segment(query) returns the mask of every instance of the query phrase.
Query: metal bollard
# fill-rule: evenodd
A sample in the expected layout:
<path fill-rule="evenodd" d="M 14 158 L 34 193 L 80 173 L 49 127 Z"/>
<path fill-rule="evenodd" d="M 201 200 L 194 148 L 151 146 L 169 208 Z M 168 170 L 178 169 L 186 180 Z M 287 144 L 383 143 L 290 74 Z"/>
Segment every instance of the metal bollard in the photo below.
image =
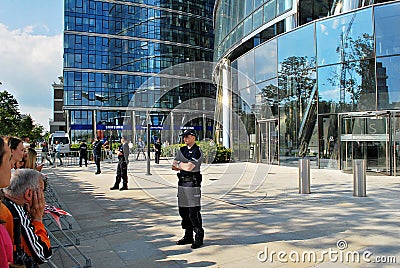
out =
<path fill-rule="evenodd" d="M 308 159 L 300 159 L 299 162 L 299 193 L 302 194 L 310 194 L 310 160 Z"/>
<path fill-rule="evenodd" d="M 353 196 L 362 197 L 366 197 L 366 160 L 362 159 L 356 159 L 354 160 L 353 161 Z"/>

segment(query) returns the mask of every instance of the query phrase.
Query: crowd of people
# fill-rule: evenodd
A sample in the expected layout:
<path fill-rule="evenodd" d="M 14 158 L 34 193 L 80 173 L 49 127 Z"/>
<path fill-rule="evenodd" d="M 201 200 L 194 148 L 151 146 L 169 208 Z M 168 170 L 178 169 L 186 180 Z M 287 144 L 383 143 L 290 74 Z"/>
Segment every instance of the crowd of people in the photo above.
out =
<path fill-rule="evenodd" d="M 2 189 L 0 193 L 1 200 L 0 205 L 0 268 L 17 267 L 35 267 L 48 261 L 52 254 L 52 250 L 49 237 L 43 223 L 43 219 L 45 206 L 45 197 L 44 195 L 46 180 L 45 176 L 40 172 L 43 166 L 36 162 L 37 152 L 29 144 L 24 146 L 24 141 L 16 137 L 0 137 L 0 188 Z"/>
<path fill-rule="evenodd" d="M 38 267 L 37 265 L 47 262 L 52 255 L 52 251 L 48 234 L 43 223 L 45 200 L 46 177 L 41 173 L 45 160 L 49 162 L 51 166 L 55 165 L 56 159 L 62 165 L 61 155 L 59 142 L 55 141 L 54 148 L 50 148 L 47 142 L 41 143 L 41 163 L 37 163 L 37 153 L 34 146 L 16 137 L 0 137 L 0 268 L 13 267 L 20 264 L 30 267 Z M 178 171 L 178 198 L 179 214 L 182 219 L 182 228 L 186 230 L 184 237 L 175 243 L 179 245 L 191 244 L 192 248 L 197 248 L 203 245 L 204 232 L 200 212 L 201 180 L 200 168 L 202 156 L 201 148 L 195 144 L 196 136 L 195 131 L 186 131 L 181 135 L 186 145 L 179 150 L 172 164 L 172 169 Z M 129 155 L 132 150 L 131 142 L 122 137 L 120 146 L 115 150 L 118 160 L 115 183 L 109 190 L 128 190 L 128 176 L 127 172 L 129 161 Z M 96 175 L 101 173 L 100 165 L 102 148 L 108 145 L 108 141 L 98 137 L 93 142 L 93 158 L 96 165 Z M 79 166 L 88 165 L 88 146 L 84 140 L 79 145 Z M 159 165 L 162 148 L 165 144 L 161 144 L 160 139 L 156 138 L 153 145 L 155 159 L 155 163 Z M 136 159 L 142 153 L 146 158 L 145 149 L 145 142 L 138 138 Z M 119 189 L 121 181 L 123 186 Z"/>

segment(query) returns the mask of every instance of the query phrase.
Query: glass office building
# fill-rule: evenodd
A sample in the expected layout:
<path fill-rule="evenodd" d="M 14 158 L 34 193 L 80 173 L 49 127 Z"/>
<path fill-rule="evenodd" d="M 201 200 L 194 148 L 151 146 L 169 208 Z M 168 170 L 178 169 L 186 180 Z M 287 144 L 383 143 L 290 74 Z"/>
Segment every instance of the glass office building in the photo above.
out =
<path fill-rule="evenodd" d="M 146 126 L 150 120 L 153 135 L 159 136 L 164 126 L 163 119 L 176 105 L 189 99 L 201 96 L 215 96 L 215 87 L 205 83 L 180 83 L 178 87 L 171 89 L 161 81 L 164 75 L 157 75 L 163 70 L 181 63 L 196 61 L 212 61 L 214 42 L 212 15 L 214 0 L 197 1 L 193 0 L 132 0 L 128 1 L 86 0 L 65 0 L 64 59 L 64 109 L 66 113 L 67 128 L 73 141 L 84 139 L 91 141 L 96 136 L 120 138 L 122 130 L 132 130 L 133 136 L 128 138 L 133 141 L 139 136 L 144 137 Z M 202 132 L 210 131 L 210 126 L 203 127 L 203 119 L 191 122 L 204 136 L 210 135 Z M 133 98 L 139 89 L 141 89 L 140 98 Z M 169 88 L 168 93 L 164 94 L 160 88 Z M 149 78 L 153 78 L 151 84 L 147 84 Z M 176 129 L 184 127 L 177 123 Z M 151 107 L 153 114 L 148 114 Z M 205 125 L 212 124 L 206 120 Z"/>
<path fill-rule="evenodd" d="M 273 163 L 284 165 L 297 165 L 299 158 L 308 157 L 313 165 L 323 168 L 351 170 L 353 159 L 365 159 L 369 170 L 395 175 L 400 171 L 400 40 L 396 25 L 400 25 L 400 1 L 299 0 L 221 0 L 216 2 L 214 9 L 215 35 L 215 60 L 218 64 L 215 71 L 217 83 L 217 120 L 223 123 L 217 127 L 217 140 L 234 149 L 234 157 L 239 160 Z"/>

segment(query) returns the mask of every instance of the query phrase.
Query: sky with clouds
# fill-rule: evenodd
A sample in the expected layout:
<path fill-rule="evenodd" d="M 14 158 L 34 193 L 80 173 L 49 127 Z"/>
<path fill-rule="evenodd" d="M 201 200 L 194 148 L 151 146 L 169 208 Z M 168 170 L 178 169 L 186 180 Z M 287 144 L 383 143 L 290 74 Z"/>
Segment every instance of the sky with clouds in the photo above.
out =
<path fill-rule="evenodd" d="M 53 95 L 51 85 L 55 82 L 59 82 L 58 77 L 62 75 L 63 59 L 63 0 L 0 0 L 0 83 L 0 91 L 6 90 L 12 94 L 18 102 L 21 113 L 26 114 L 30 114 L 36 123 L 43 125 L 46 130 L 49 130 L 49 118 L 53 117 L 52 113 L 53 109 Z"/>

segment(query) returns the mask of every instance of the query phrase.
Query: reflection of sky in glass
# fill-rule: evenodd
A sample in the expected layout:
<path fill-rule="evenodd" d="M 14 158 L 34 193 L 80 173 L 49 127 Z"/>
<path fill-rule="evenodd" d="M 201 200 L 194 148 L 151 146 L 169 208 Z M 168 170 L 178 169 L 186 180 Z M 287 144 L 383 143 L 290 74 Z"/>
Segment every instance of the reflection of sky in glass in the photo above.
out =
<path fill-rule="evenodd" d="M 277 69 L 276 71 L 277 62 L 276 39 L 275 39 L 255 49 L 255 76 L 256 82 L 263 81 L 277 76 Z"/>
<path fill-rule="evenodd" d="M 400 4 L 398 3 L 385 6 L 379 6 L 375 8 L 374 13 L 376 24 L 376 42 L 377 50 L 376 54 L 379 56 L 388 55 L 398 53 L 400 53 L 400 36 L 397 27 L 394 27 L 394 25 L 400 25 Z"/>
<path fill-rule="evenodd" d="M 240 90 L 240 96 L 243 101 L 250 107 L 254 104 L 256 103 L 255 98 L 255 88 L 256 87 L 253 86 Z"/>
<path fill-rule="evenodd" d="M 315 57 L 314 34 L 314 23 L 305 27 L 299 29 L 295 31 L 278 38 L 278 59 L 279 63 L 290 57 L 307 57 L 310 65 L 310 60 Z"/>
<path fill-rule="evenodd" d="M 394 102 L 400 102 L 400 58 L 398 55 L 397 57 L 383 58 L 377 59 L 377 62 L 382 62 L 382 67 L 387 69 L 386 70 L 386 75 L 387 77 L 386 82 L 387 87 L 388 85 L 389 103 L 391 104 Z"/>
<path fill-rule="evenodd" d="M 239 58 L 237 61 L 237 68 L 239 72 L 238 75 L 238 87 L 239 89 L 247 87 L 253 84 L 254 84 L 254 50 L 252 50 L 252 51 Z"/>
<path fill-rule="evenodd" d="M 328 101 L 339 103 L 340 101 L 340 87 L 339 80 L 336 78 L 340 76 L 342 69 L 341 64 L 326 67 L 318 68 L 318 87 L 319 97 L 320 101 Z M 355 70 L 348 70 L 345 76 L 345 80 L 354 79 L 357 87 L 361 85 L 361 79 L 360 75 L 355 72 Z M 344 102 L 347 103 L 352 103 L 351 94 L 346 89 L 345 93 L 345 97 Z M 329 80 L 334 80 L 334 84 Z"/>
<path fill-rule="evenodd" d="M 373 32 L 372 21 L 372 8 L 363 10 L 346 15 L 322 21 L 316 23 L 317 54 L 318 66 L 342 62 L 341 50 L 344 46 L 344 60 L 348 60 L 345 54 L 347 53 L 351 53 L 351 47 L 349 44 L 349 37 L 354 41 L 358 39 L 364 40 L 363 36 L 367 35 L 372 36 Z"/>

